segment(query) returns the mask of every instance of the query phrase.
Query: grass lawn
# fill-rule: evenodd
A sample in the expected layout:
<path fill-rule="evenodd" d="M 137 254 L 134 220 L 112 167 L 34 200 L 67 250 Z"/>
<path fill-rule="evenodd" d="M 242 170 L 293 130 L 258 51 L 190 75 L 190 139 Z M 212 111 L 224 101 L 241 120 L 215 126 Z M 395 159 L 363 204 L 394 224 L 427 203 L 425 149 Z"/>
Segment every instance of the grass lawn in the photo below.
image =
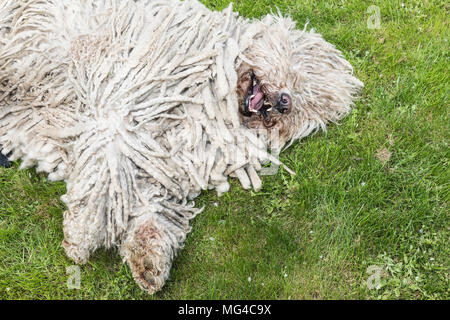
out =
<path fill-rule="evenodd" d="M 449 51 L 449 3 L 443 0 L 405 1 L 319 0 L 237 0 L 234 8 L 246 17 L 260 17 L 276 6 L 293 17 L 301 28 L 307 22 L 341 50 L 354 67 L 357 77 L 365 83 L 365 89 L 353 112 L 338 125 L 330 125 L 327 133 L 319 133 L 293 145 L 281 155 L 281 159 L 298 174 L 293 177 L 281 169 L 277 175 L 264 178 L 263 188 L 259 193 L 243 191 L 235 180 L 230 192 L 219 198 L 211 191 L 197 199 L 197 206 L 206 205 L 206 210 L 193 221 L 193 230 L 174 264 L 170 279 L 162 291 L 150 297 L 137 287 L 127 266 L 122 263 L 116 251 L 99 250 L 87 265 L 81 266 L 81 289 L 68 289 L 66 268 L 72 265 L 61 247 L 63 205 L 58 198 L 66 192 L 64 183 L 50 183 L 32 170 L 18 171 L 18 163 L 11 169 L 0 169 L 0 299 L 297 299 L 449 299 L 449 180 Z M 368 29 L 368 20 L 375 11 L 367 12 L 369 5 L 379 6 L 381 16 L 380 29 Z M 228 5 L 228 0 L 204 1 L 211 9 L 222 9 Z M 367 284 L 379 284 L 375 289 Z"/>

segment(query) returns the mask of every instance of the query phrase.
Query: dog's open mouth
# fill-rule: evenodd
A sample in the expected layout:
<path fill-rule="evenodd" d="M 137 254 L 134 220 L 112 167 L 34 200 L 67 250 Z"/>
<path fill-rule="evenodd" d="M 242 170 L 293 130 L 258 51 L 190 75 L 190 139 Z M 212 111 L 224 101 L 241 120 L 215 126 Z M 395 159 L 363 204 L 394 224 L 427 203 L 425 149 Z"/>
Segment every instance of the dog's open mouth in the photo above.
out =
<path fill-rule="evenodd" d="M 242 110 L 242 114 L 247 117 L 251 117 L 258 114 L 262 116 L 264 125 L 267 126 L 271 126 L 272 124 L 270 114 L 272 107 L 268 101 L 267 97 L 263 91 L 257 79 L 253 73 L 251 73 L 251 78 L 246 92 L 244 97 Z"/>
<path fill-rule="evenodd" d="M 250 85 L 248 89 L 247 94 L 245 98 L 245 104 L 246 110 L 247 108 L 249 112 L 253 112 L 255 113 L 261 110 L 261 109 L 264 105 L 265 101 L 265 96 L 263 92 L 262 92 L 259 84 L 254 76 L 252 76 L 251 84 Z"/>

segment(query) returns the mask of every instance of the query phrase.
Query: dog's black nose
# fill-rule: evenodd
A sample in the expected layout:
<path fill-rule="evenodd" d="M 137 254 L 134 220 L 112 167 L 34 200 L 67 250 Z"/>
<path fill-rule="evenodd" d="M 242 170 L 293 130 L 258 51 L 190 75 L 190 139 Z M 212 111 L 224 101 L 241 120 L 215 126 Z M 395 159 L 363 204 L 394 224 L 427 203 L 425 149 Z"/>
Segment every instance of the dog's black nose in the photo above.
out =
<path fill-rule="evenodd" d="M 275 108 L 281 113 L 287 113 L 291 107 L 292 101 L 292 100 L 289 94 L 285 93 L 281 93 L 279 97 Z"/>

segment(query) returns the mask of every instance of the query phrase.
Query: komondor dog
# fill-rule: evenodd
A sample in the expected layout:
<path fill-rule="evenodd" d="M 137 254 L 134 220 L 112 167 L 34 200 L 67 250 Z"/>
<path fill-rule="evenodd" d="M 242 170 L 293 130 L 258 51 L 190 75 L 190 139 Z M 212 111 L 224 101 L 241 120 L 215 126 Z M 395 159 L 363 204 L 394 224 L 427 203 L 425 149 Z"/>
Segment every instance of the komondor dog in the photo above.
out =
<path fill-rule="evenodd" d="M 129 266 L 138 285 L 149 293 L 160 290 L 168 278 L 173 260 L 190 230 L 189 222 L 202 210 L 194 207 L 192 200 L 203 190 L 214 189 L 221 194 L 229 189 L 228 177 L 236 177 L 245 189 L 261 187 L 260 172 L 269 163 L 282 166 L 275 155 L 285 146 L 312 133 L 347 114 L 362 83 L 352 75 L 352 67 L 335 48 L 313 30 L 297 30 L 293 21 L 280 15 L 268 15 L 259 21 L 241 18 L 229 8 L 221 12 L 212 12 L 195 0 L 2 0 L 0 4 L 0 143 L 3 155 L 10 154 L 10 160 L 22 159 L 21 168 L 36 166 L 37 171 L 47 172 L 50 180 L 65 180 L 68 193 L 61 198 L 66 205 L 63 228 L 65 238 L 62 244 L 68 256 L 78 263 L 85 263 L 93 251 L 100 247 L 116 247 Z"/>

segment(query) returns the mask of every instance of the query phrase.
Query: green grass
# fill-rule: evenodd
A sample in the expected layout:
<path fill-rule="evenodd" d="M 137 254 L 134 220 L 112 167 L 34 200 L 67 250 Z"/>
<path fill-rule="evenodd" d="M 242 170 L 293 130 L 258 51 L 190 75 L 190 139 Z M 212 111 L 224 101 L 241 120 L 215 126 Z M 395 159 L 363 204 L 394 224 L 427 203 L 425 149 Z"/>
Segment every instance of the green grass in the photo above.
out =
<path fill-rule="evenodd" d="M 449 162 L 449 3 L 444 1 L 401 1 L 322 0 L 296 1 L 236 0 L 235 8 L 244 16 L 261 17 L 277 5 L 282 12 L 291 14 L 301 28 L 306 21 L 340 49 L 355 68 L 355 73 L 366 85 L 354 111 L 338 125 L 331 125 L 327 133 L 320 133 L 295 144 L 282 154 L 281 159 L 298 174 L 293 177 L 281 170 L 276 176 L 265 177 L 263 188 L 259 193 L 243 191 L 234 180 L 230 192 L 219 198 L 212 192 L 203 194 L 196 203 L 207 206 L 205 212 L 196 218 L 184 249 L 175 261 L 169 281 L 162 291 L 151 297 L 138 289 L 127 266 L 122 264 L 116 252 L 99 250 L 81 270 L 81 290 L 67 289 L 66 267 L 73 265 L 61 249 L 63 204 L 58 199 L 65 191 L 64 183 L 50 183 L 32 170 L 0 169 L 0 299 L 222 299 L 449 299 Z M 369 29 L 367 7 L 372 4 L 381 7 L 381 29 Z M 371 265 L 381 268 L 379 289 L 368 289 L 366 281 L 372 275 L 366 272 Z M 212 9 L 226 8 L 229 0 L 203 1 Z"/>

